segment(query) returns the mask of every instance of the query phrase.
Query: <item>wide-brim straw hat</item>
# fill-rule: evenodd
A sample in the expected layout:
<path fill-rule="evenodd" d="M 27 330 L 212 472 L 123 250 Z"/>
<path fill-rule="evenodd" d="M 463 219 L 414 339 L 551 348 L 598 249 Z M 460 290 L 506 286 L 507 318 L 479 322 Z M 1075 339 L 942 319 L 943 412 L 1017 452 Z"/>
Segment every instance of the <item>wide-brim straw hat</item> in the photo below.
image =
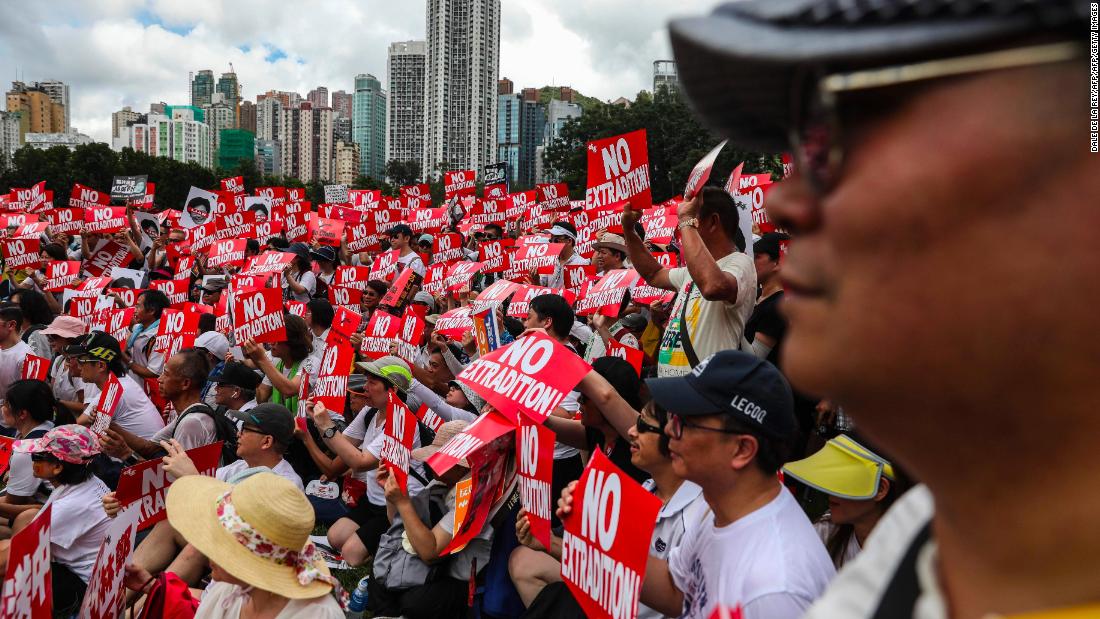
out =
<path fill-rule="evenodd" d="M 250 476 L 234 486 L 208 476 L 191 475 L 180 478 L 170 486 L 166 500 L 167 517 L 170 523 L 185 539 L 210 560 L 235 578 L 253 587 L 291 599 L 309 599 L 328 594 L 333 585 L 317 579 L 307 585 L 300 584 L 293 565 L 276 563 L 273 559 L 263 557 L 247 547 L 219 521 L 216 504 L 227 491 L 238 515 L 256 531 L 273 544 L 297 550 L 305 548 L 314 526 L 314 510 L 305 495 L 290 481 L 276 474 L 264 472 Z M 319 554 L 313 565 L 323 574 L 328 575 L 329 569 Z"/>

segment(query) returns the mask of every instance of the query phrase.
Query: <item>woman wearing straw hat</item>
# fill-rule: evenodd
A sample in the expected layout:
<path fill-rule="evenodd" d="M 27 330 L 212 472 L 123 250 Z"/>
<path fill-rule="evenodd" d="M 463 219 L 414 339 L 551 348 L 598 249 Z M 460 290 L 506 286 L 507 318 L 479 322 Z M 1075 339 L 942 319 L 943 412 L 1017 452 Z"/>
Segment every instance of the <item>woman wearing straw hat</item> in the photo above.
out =
<path fill-rule="evenodd" d="M 337 596 L 345 595 L 309 538 L 314 525 L 314 512 L 304 494 L 288 480 L 274 473 L 261 472 L 233 485 L 205 476 L 192 475 L 183 477 L 173 483 L 167 494 L 166 507 L 169 523 L 192 545 L 209 559 L 212 580 L 202 597 L 195 619 L 292 618 L 344 619 L 340 604 L 332 594 L 335 585 Z M 151 582 L 151 575 L 143 569 L 128 566 L 125 584 L 139 591 Z"/>
<path fill-rule="evenodd" d="M 858 555 L 867 537 L 894 500 L 908 489 L 908 481 L 889 462 L 846 435 L 841 435 L 828 441 L 823 448 L 807 458 L 792 462 L 783 467 L 784 474 L 828 495 L 829 510 L 815 526 L 837 569 Z"/>

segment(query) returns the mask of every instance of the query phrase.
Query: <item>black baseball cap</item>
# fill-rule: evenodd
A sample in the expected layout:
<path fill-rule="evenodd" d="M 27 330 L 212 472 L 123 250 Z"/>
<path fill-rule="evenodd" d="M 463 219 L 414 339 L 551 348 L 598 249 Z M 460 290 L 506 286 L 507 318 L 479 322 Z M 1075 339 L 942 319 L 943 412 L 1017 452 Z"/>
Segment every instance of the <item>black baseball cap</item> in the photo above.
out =
<path fill-rule="evenodd" d="M 93 331 L 79 339 L 77 342 L 66 347 L 63 353 L 81 358 L 93 358 L 111 364 L 120 363 L 121 349 L 118 341 L 110 335 L 102 331 Z"/>
<path fill-rule="evenodd" d="M 680 85 L 696 112 L 715 133 L 730 137 L 739 147 L 762 152 L 779 152 L 787 149 L 793 111 L 801 106 L 805 90 L 798 85 L 804 76 L 838 71 L 880 68 L 997 50 L 1020 45 L 1020 40 L 1040 36 L 1059 36 L 1085 42 L 1089 5 L 1083 0 L 964 2 L 953 0 L 877 0 L 873 2 L 840 2 L 832 0 L 743 0 L 720 5 L 710 15 L 675 19 L 670 23 L 670 37 Z"/>
<path fill-rule="evenodd" d="M 793 409 L 793 398 L 790 386 L 775 366 L 750 354 L 732 350 L 725 350 L 714 354 L 700 362 L 691 373 L 685 376 L 647 379 L 647 384 L 656 403 L 671 413 L 684 417 L 715 415 L 727 415 L 744 424 L 757 429 L 766 435 L 777 438 L 794 437 L 798 428 Z"/>
<path fill-rule="evenodd" d="M 412 237 L 413 235 L 413 231 L 409 225 L 401 223 L 393 226 L 387 231 L 386 235 L 389 237 L 393 237 L 397 235 L 404 235 Z"/>
<path fill-rule="evenodd" d="M 238 420 L 255 426 L 265 433 L 270 435 L 278 442 L 285 446 L 290 444 L 294 436 L 295 424 L 294 415 L 284 406 L 273 403 L 264 403 L 246 411 L 229 411 L 229 415 Z"/>
<path fill-rule="evenodd" d="M 255 390 L 261 382 L 261 377 L 241 362 L 232 361 L 225 364 L 220 375 L 214 379 L 214 383 L 222 385 L 229 385 L 246 389 Z"/>
<path fill-rule="evenodd" d="M 781 242 L 790 238 L 787 234 L 778 232 L 769 232 L 764 234 L 761 238 L 753 243 L 752 250 L 754 254 L 761 253 L 768 254 L 773 261 L 778 261 L 781 250 Z"/>
<path fill-rule="evenodd" d="M 310 247 L 308 244 L 300 242 L 294 242 L 288 246 L 286 251 L 306 260 L 310 260 Z"/>

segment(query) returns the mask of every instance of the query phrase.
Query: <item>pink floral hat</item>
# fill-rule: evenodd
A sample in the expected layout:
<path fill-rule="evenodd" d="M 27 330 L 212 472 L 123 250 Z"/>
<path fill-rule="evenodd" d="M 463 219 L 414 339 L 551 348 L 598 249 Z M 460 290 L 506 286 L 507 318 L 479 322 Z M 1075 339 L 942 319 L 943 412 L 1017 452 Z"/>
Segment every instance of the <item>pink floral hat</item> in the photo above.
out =
<path fill-rule="evenodd" d="M 85 464 L 101 451 L 99 439 L 91 430 L 81 425 L 72 424 L 55 427 L 39 438 L 15 441 L 13 445 L 13 451 L 23 453 L 47 453 L 65 462 L 76 464 Z"/>

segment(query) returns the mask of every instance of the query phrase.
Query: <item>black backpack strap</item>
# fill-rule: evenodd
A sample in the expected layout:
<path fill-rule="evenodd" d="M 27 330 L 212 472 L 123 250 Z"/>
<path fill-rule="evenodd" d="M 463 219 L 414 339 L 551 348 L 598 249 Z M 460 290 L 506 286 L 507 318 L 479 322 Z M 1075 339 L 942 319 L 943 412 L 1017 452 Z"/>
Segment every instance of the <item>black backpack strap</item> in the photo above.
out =
<path fill-rule="evenodd" d="M 695 288 L 694 281 L 688 290 L 683 302 L 679 319 L 679 338 L 684 352 L 688 359 L 689 363 L 692 368 L 698 366 L 700 360 L 692 344 L 688 331 L 688 326 L 686 320 L 687 308 L 690 297 Z"/>
<path fill-rule="evenodd" d="M 916 569 L 916 564 L 919 554 L 931 537 L 931 523 L 929 522 L 917 533 L 895 571 L 891 580 L 884 592 L 878 606 L 871 619 L 894 619 L 913 616 L 916 603 L 920 593 L 920 589 Z"/>

